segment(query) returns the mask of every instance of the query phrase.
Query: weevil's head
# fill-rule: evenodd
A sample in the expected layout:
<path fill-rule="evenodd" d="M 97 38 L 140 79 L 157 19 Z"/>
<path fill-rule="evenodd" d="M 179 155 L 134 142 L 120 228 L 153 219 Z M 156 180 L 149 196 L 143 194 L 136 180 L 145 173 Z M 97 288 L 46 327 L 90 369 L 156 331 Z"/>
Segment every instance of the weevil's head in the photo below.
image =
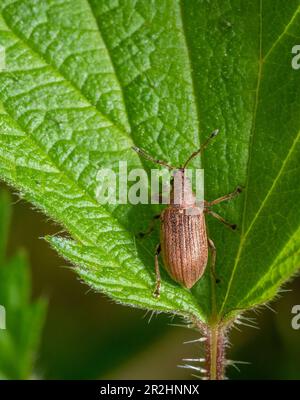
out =
<path fill-rule="evenodd" d="M 174 170 L 172 179 L 171 180 L 170 204 L 175 207 L 182 208 L 189 208 L 194 206 L 196 201 L 195 196 L 193 192 L 191 183 L 184 168 L 181 168 Z"/>

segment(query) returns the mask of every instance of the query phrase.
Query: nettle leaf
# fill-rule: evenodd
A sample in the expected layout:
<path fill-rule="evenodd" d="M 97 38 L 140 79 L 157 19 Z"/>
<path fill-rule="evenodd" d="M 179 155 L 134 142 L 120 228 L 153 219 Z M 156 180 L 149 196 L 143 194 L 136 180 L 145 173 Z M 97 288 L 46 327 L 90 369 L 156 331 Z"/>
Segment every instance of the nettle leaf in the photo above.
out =
<path fill-rule="evenodd" d="M 291 67 L 291 50 L 300 36 L 299 1 L 282 2 L 267 0 L 223 2 L 198 0 L 175 1 L 53 0 L 1 0 L 0 41 L 6 52 L 6 67 L 0 74 L 0 173 L 3 179 L 18 189 L 24 197 L 65 227 L 71 238 L 55 237 L 47 238 L 56 250 L 75 265 L 81 278 L 93 287 L 126 304 L 196 317 L 204 321 L 229 318 L 236 312 L 266 302 L 274 296 L 281 284 L 295 272 L 299 264 L 300 218 L 298 177 L 299 173 L 300 73 Z M 101 205 L 96 201 L 97 173 L 100 167 L 118 169 L 118 160 L 126 160 L 129 168 L 146 168 L 148 173 L 153 164 L 138 158 L 131 148 L 132 144 L 140 146 L 156 157 L 179 166 L 216 127 L 221 131 L 218 137 L 202 158 L 202 165 L 205 169 L 206 199 L 212 199 L 231 191 L 239 184 L 246 188 L 239 198 L 216 208 L 225 218 L 239 225 L 238 232 L 232 232 L 207 217 L 209 232 L 217 247 L 217 273 L 221 281 L 217 286 L 211 283 L 209 270 L 191 291 L 181 287 L 164 272 L 161 299 L 152 298 L 154 280 L 154 249 L 158 239 L 158 229 L 149 239 L 135 240 L 135 234 L 147 227 L 157 208 L 150 205 Z M 200 167 L 200 158 L 192 165 Z"/>
<path fill-rule="evenodd" d="M 8 260 L 3 256 L 0 263 L 0 304 L 5 310 L 5 314 L 1 309 L 1 316 L 0 343 L 0 379 L 26 379 L 30 377 L 32 373 L 37 349 L 39 344 L 46 310 L 46 303 L 44 299 L 40 299 L 34 302 L 31 299 L 30 270 L 26 256 L 23 252 L 19 252 Z M 0 243 L 6 243 L 8 235 L 8 228 L 10 220 L 11 208 L 11 200 L 9 195 L 5 191 L 0 191 L 0 213 L 1 217 L 0 224 L 1 228 Z"/>

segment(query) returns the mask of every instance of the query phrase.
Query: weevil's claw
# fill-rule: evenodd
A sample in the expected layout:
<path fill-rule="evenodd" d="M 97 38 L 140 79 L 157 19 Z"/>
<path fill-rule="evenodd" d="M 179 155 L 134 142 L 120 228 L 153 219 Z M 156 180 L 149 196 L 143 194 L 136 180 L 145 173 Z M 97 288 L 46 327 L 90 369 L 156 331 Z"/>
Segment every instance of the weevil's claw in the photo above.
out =
<path fill-rule="evenodd" d="M 238 194 L 242 192 L 245 188 L 245 186 L 239 185 L 236 187 L 236 193 L 238 193 Z"/>
<path fill-rule="evenodd" d="M 218 135 L 219 131 L 219 129 L 216 129 L 211 133 L 210 138 L 213 138 Z"/>
<path fill-rule="evenodd" d="M 235 231 L 237 229 L 237 225 L 236 224 L 232 224 L 231 223 L 230 228 Z"/>
<path fill-rule="evenodd" d="M 222 281 L 218 278 L 215 278 L 215 283 L 218 284 Z"/>

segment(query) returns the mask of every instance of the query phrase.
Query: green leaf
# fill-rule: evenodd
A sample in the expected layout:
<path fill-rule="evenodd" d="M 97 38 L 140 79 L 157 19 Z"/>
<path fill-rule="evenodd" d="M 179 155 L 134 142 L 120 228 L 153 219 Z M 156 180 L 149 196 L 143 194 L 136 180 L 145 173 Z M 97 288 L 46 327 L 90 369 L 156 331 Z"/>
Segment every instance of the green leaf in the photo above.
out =
<path fill-rule="evenodd" d="M 20 252 L 7 261 L 2 260 L 0 266 L 0 294 L 1 316 L 1 328 L 3 328 L 2 322 L 5 322 L 5 329 L 0 329 L 0 379 L 26 379 L 32 374 L 33 366 L 35 359 L 35 354 L 40 340 L 41 330 L 43 325 L 46 307 L 46 302 L 42 299 L 32 302 L 30 298 L 31 294 L 29 265 L 23 252 Z M 0 214 L 8 216 L 11 212 L 10 199 L 7 192 L 1 190 Z M 9 216 L 5 220 L 1 220 L 1 231 L 4 232 L 2 222 L 5 223 L 7 229 L 9 222 Z M 0 241 L 4 243 L 7 239 L 7 232 L 0 235 Z M 3 306 L 5 310 L 5 314 L 3 314 Z"/>
<path fill-rule="evenodd" d="M 0 175 L 26 198 L 65 228 L 71 238 L 54 237 L 48 239 L 57 251 L 77 266 L 81 278 L 94 288 L 125 304 L 194 316 L 203 320 L 230 318 L 233 313 L 262 303 L 273 297 L 281 284 L 295 272 L 299 264 L 300 217 L 298 177 L 299 173 L 300 73 L 291 67 L 291 50 L 300 36 L 299 1 L 291 0 L 287 4 L 277 0 L 232 1 L 176 0 L 157 1 L 71 0 L 23 1 L 1 0 L 0 43 L 6 50 L 6 68 L 0 75 Z M 207 217 L 209 232 L 217 247 L 217 273 L 222 281 L 217 285 L 212 284 L 208 269 L 205 275 L 191 291 L 181 287 L 163 273 L 162 295 L 158 301 L 152 297 L 154 281 L 154 249 L 158 239 L 158 229 L 152 238 L 136 241 L 133 235 L 146 228 L 158 208 L 152 206 L 115 205 L 103 206 L 96 201 L 97 173 L 100 167 L 110 167 L 117 171 L 119 160 L 127 160 L 129 169 L 143 166 L 149 172 L 152 165 L 140 159 L 130 148 L 134 144 L 142 147 L 156 157 L 177 165 L 183 162 L 215 128 L 220 128 L 220 135 L 204 155 L 201 165 L 205 167 L 206 199 L 213 199 L 231 191 L 239 184 L 245 186 L 244 194 L 231 202 L 215 208 L 219 213 L 239 226 L 238 232 L 232 232 Z M 200 167 L 200 160 L 195 160 L 194 167 Z"/>

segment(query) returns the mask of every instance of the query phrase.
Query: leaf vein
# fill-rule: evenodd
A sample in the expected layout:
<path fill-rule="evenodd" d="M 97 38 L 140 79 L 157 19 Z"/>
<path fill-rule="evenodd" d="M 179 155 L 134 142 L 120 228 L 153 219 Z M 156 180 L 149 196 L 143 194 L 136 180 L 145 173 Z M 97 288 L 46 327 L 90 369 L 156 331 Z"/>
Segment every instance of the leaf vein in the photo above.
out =
<path fill-rule="evenodd" d="M 258 71 L 257 84 L 255 94 L 254 106 L 252 123 L 249 142 L 249 150 L 247 166 L 247 174 L 245 196 L 242 215 L 242 229 L 240 241 L 237 253 L 232 271 L 230 277 L 224 299 L 220 309 L 220 313 L 221 315 L 224 308 L 229 295 L 233 280 L 236 270 L 241 254 L 244 243 L 244 234 L 246 213 L 248 196 L 249 191 L 248 187 L 249 179 L 249 173 L 251 162 L 252 149 L 254 140 L 254 136 L 256 125 L 256 119 L 258 106 L 260 86 L 261 82 L 262 72 L 262 0 L 260 0 L 259 13 L 259 52 Z"/>
<path fill-rule="evenodd" d="M 85 99 L 89 106 L 95 110 L 102 118 L 108 121 L 124 136 L 132 138 L 128 133 L 113 121 L 106 115 L 104 114 L 94 105 L 91 102 L 80 90 L 66 75 L 48 60 L 37 50 L 23 37 L 21 37 L 19 33 L 15 31 L 5 16 L 2 11 L 2 16 L 6 24 L 16 38 L 25 46 L 29 49 L 47 65 L 57 74 L 61 76 L 65 81 L 80 97 Z"/>

